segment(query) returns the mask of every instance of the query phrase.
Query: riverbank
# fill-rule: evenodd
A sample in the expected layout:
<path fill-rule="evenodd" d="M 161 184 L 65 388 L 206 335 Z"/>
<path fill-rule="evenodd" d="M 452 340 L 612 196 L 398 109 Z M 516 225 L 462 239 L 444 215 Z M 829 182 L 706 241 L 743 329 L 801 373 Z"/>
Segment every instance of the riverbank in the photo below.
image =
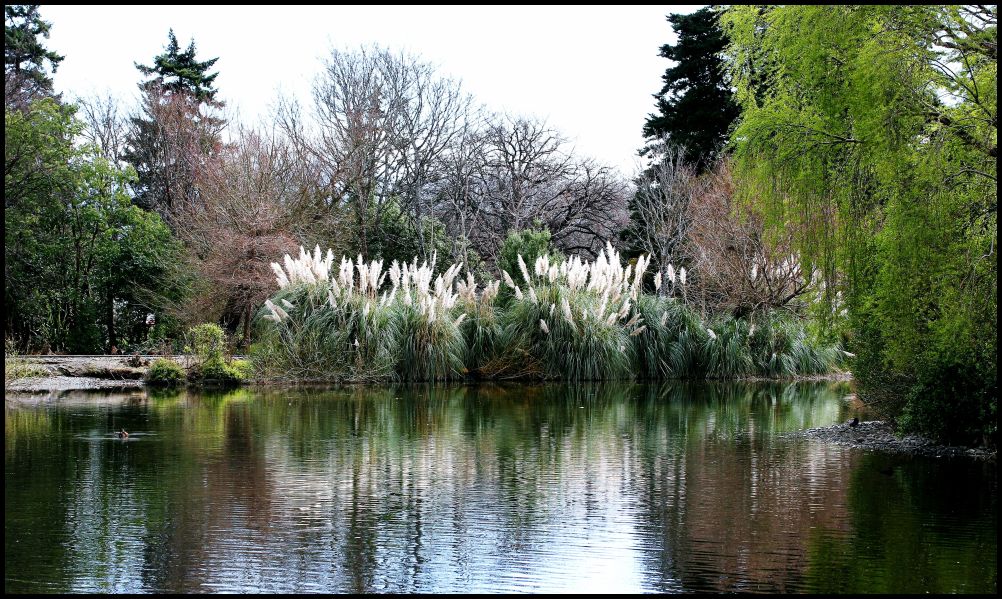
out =
<path fill-rule="evenodd" d="M 941 445 L 929 439 L 916 435 L 897 436 L 891 424 L 880 420 L 859 422 L 857 428 L 845 423 L 779 434 L 783 438 L 815 440 L 838 445 L 855 447 L 871 451 L 878 451 L 928 457 L 945 458 L 966 457 L 985 460 L 996 460 L 997 450 Z"/>
<path fill-rule="evenodd" d="M 144 386 L 143 379 L 150 363 L 156 356 L 131 356 L 96 355 L 92 356 L 17 356 L 22 366 L 33 372 L 36 376 L 27 376 L 5 383 L 5 391 L 21 394 L 57 393 L 66 391 L 87 390 L 105 390 L 109 391 L 138 389 Z"/>

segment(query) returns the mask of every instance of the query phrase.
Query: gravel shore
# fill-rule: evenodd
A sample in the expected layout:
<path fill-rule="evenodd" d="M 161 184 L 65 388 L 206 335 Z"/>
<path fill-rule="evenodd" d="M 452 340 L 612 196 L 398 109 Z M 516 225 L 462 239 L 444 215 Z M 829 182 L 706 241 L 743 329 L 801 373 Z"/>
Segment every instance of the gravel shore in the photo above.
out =
<path fill-rule="evenodd" d="M 985 449 L 940 445 L 931 440 L 916 435 L 896 436 L 891 425 L 883 421 L 872 421 L 860 422 L 857 427 L 851 427 L 847 422 L 826 427 L 815 428 L 780 434 L 781 438 L 798 438 L 815 440 L 839 445 L 857 447 L 866 450 L 888 452 L 931 457 L 967 457 L 990 460 L 996 459 L 996 451 L 990 451 Z"/>

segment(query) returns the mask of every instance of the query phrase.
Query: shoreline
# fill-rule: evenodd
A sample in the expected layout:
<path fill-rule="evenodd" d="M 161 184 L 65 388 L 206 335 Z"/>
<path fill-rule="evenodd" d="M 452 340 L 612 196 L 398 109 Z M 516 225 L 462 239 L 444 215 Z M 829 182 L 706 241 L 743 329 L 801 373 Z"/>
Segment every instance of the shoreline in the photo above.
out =
<path fill-rule="evenodd" d="M 776 436 L 786 439 L 804 439 L 866 450 L 937 458 L 968 458 L 989 461 L 996 461 L 997 450 L 959 446 L 942 445 L 930 439 L 917 435 L 908 435 L 898 437 L 889 423 L 881 420 L 863 421 L 855 428 L 846 423 L 783 433 Z"/>
<path fill-rule="evenodd" d="M 71 392 L 132 392 L 147 389 L 143 377 L 151 360 L 160 356 L 142 356 L 142 366 L 132 366 L 129 362 L 133 357 L 123 356 L 27 356 L 25 361 L 46 371 L 47 375 L 19 378 L 5 385 L 5 400 L 31 402 L 39 401 L 39 395 L 47 395 L 49 399 L 57 399 Z M 963 457 L 995 461 L 996 451 L 985 449 L 942 445 L 918 435 L 895 436 L 892 425 L 880 420 L 861 422 L 855 430 L 845 423 L 778 434 L 779 439 L 805 439 L 867 450 L 931 457 Z M 851 372 L 837 372 L 827 376 L 794 377 L 790 379 L 747 378 L 735 382 L 784 382 L 852 381 Z M 309 381 L 253 381 L 243 386 L 270 388 L 293 387 L 340 387 L 329 382 Z"/>

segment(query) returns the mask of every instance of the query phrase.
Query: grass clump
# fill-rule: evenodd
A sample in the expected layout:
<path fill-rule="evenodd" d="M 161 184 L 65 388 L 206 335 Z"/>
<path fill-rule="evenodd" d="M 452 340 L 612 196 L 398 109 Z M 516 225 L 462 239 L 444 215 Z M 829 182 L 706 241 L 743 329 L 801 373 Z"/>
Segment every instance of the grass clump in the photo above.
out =
<path fill-rule="evenodd" d="M 30 364 L 18 353 L 16 346 L 13 340 L 9 338 L 5 340 L 5 387 L 12 382 L 22 378 L 44 376 L 48 374 L 45 370 Z"/>
<path fill-rule="evenodd" d="M 439 381 L 463 378 L 502 379 L 520 378 L 582 380 L 781 377 L 829 373 L 840 365 L 845 352 L 810 337 L 800 322 L 792 318 L 716 319 L 708 327 L 697 313 L 677 298 L 646 294 L 642 287 L 648 259 L 643 256 L 624 267 L 618 253 L 609 245 L 591 262 L 575 258 L 551 260 L 550 255 L 538 255 L 531 268 L 519 254 L 514 273 L 501 269 L 503 284 L 492 280 L 479 291 L 472 273 L 460 280 L 458 263 L 435 277 L 435 262 L 392 263 L 385 271 L 382 262 L 342 259 L 335 273 L 332 253 L 300 251 L 299 260 L 286 255 L 284 265 L 272 264 L 280 288 L 260 312 L 261 340 L 251 353 L 259 373 L 273 379 L 355 382 L 383 380 Z M 660 278 L 655 276 L 655 288 L 660 291 Z"/>

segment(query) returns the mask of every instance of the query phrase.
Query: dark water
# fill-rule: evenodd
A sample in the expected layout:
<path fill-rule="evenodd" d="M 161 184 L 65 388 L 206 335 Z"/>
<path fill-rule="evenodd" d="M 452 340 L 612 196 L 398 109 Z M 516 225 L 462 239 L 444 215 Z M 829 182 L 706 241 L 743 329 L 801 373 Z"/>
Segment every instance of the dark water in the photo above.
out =
<path fill-rule="evenodd" d="M 594 385 L 238 392 L 212 395 L 85 395 L 5 408 L 5 592 L 271 591 L 276 592 L 746 591 L 757 592 L 997 592 L 997 477 L 995 465 L 894 456 L 777 437 L 780 432 L 831 424 L 851 417 L 838 384 L 695 386 Z M 112 435 L 122 426 L 131 433 L 126 442 Z"/>

